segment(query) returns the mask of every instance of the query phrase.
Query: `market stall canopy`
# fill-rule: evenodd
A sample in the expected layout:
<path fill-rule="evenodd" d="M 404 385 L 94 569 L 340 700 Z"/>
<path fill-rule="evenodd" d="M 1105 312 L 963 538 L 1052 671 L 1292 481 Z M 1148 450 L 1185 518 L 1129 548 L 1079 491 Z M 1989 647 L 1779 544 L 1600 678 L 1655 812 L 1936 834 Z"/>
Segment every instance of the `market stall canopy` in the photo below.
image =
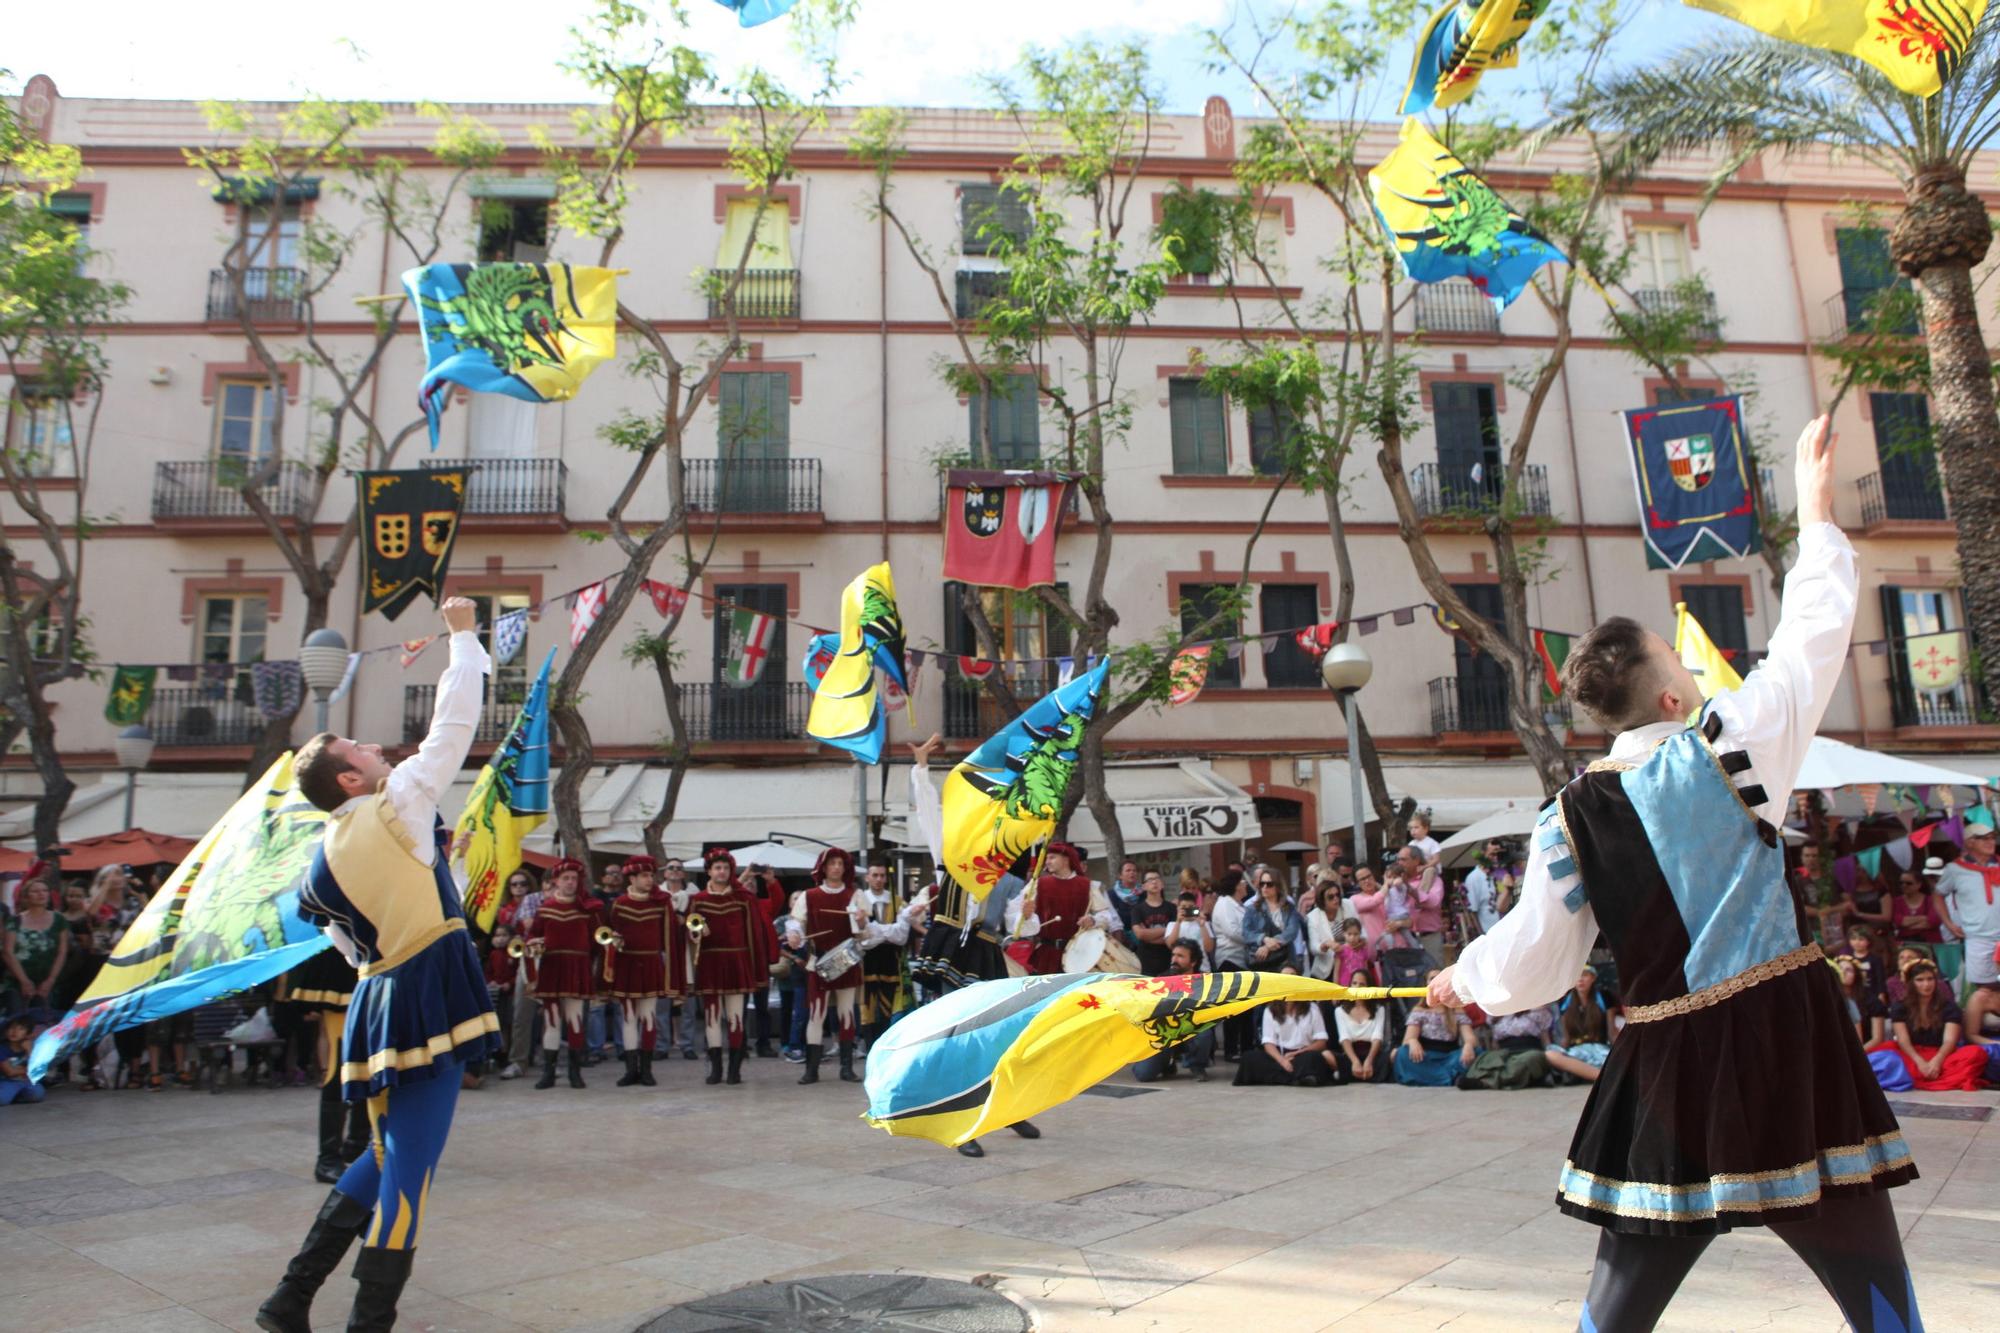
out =
<path fill-rule="evenodd" d="M 1794 786 L 1802 790 L 1821 790 L 1855 785 L 1876 784 L 1906 786 L 1943 785 L 1986 788 L 1988 779 L 1980 774 L 1856 747 L 1824 736 L 1815 736 Z"/>
<path fill-rule="evenodd" d="M 1524 839 L 1531 832 L 1538 815 L 1540 802 L 1511 805 L 1470 825 L 1440 843 L 1440 864 L 1447 869 L 1469 865 L 1488 840 L 1495 839 Z"/>
<path fill-rule="evenodd" d="M 97 837 L 65 843 L 60 865 L 64 873 L 94 871 L 106 865 L 149 866 L 159 864 L 177 864 L 193 850 L 196 840 L 151 832 L 135 828 Z M 32 852 L 10 848 L 0 849 L 0 873 L 22 873 L 34 859 Z"/>
<path fill-rule="evenodd" d="M 1469 827 L 1489 817 L 1524 805 L 1531 814 L 1545 798 L 1539 777 L 1531 765 L 1524 763 L 1490 763 L 1476 761 L 1444 764 L 1384 764 L 1384 776 L 1392 801 L 1399 802 L 1407 794 L 1419 808 L 1431 810 L 1434 833 Z M 1319 818 L 1321 834 L 1345 830 L 1351 825 L 1349 766 L 1344 758 L 1320 761 Z"/>
<path fill-rule="evenodd" d="M 779 842 L 767 841 L 737 848 L 733 852 L 739 866 L 766 865 L 778 871 L 811 871 L 815 865 L 822 849 L 816 846 L 810 849 L 788 846 Z"/>

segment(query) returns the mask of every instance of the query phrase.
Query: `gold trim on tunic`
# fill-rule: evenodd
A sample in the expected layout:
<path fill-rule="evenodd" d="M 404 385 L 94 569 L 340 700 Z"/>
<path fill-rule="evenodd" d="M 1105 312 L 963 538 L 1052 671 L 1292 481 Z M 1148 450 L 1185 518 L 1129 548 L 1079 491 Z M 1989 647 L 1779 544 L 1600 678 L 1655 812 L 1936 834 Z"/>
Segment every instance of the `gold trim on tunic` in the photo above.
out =
<path fill-rule="evenodd" d="M 407 941 L 396 953 L 362 965 L 357 970 L 359 977 L 367 978 L 381 975 L 418 955 L 438 940 L 451 933 L 466 930 L 466 922 L 461 918 L 447 918 Z"/>
<path fill-rule="evenodd" d="M 1647 1022 L 1684 1015 L 1719 1003 L 1763 982 L 1825 959 L 1818 942 L 1810 942 L 1790 952 L 1755 965 L 1710 986 L 1654 1004 L 1627 1006 L 1625 1016 L 1627 1024 Z"/>
<path fill-rule="evenodd" d="M 432 1037 L 422 1046 L 398 1050 L 385 1049 L 374 1052 L 365 1062 L 347 1061 L 342 1064 L 343 1082 L 358 1082 L 372 1079 L 375 1075 L 391 1068 L 401 1071 L 431 1065 L 437 1056 L 447 1054 L 460 1045 L 485 1033 L 498 1033 L 499 1025 L 497 1014 L 490 1010 L 456 1025 L 448 1031 Z"/>

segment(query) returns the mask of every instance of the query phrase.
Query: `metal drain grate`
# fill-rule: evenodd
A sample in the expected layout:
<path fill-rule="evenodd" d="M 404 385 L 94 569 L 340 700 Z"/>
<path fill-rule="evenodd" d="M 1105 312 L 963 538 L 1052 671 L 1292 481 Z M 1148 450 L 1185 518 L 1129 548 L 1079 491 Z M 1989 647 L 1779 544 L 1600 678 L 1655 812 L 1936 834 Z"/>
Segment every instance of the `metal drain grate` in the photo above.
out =
<path fill-rule="evenodd" d="M 1987 1121 L 1993 1113 L 1992 1106 L 1966 1106 L 1903 1102 L 1891 1100 L 1889 1106 L 1893 1113 L 1899 1118 L 1954 1120 L 1958 1121 L 1981 1122 Z"/>
<path fill-rule="evenodd" d="M 1084 1090 L 1083 1095 L 1120 1099 L 1146 1095 L 1159 1091 L 1159 1089 L 1115 1084 L 1101 1084 Z"/>
<path fill-rule="evenodd" d="M 919 1275 L 843 1274 L 749 1285 L 672 1308 L 638 1325 L 634 1333 L 720 1333 L 724 1330 L 811 1330 L 815 1333 L 851 1330 L 921 1330 L 927 1333 L 1030 1333 L 1035 1323 L 1028 1311 L 1005 1295 L 971 1283 Z"/>

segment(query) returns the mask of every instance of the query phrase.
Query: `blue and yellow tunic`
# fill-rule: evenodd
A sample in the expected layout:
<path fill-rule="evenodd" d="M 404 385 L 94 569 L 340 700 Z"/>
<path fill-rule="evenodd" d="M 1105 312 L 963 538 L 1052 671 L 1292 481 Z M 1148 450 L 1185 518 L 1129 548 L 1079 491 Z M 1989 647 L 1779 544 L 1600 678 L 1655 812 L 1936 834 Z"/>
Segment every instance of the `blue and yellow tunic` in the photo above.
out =
<path fill-rule="evenodd" d="M 431 834 L 441 850 L 429 867 L 414 855 L 418 843 L 398 819 L 386 788 L 333 815 L 300 894 L 301 913 L 316 924 L 340 926 L 362 952 L 358 983 L 350 1004 L 341 1053 L 342 1096 L 354 1102 L 396 1085 L 456 1072 L 455 1066 L 499 1052 L 499 1027 L 442 848 L 445 829 L 440 819 Z"/>

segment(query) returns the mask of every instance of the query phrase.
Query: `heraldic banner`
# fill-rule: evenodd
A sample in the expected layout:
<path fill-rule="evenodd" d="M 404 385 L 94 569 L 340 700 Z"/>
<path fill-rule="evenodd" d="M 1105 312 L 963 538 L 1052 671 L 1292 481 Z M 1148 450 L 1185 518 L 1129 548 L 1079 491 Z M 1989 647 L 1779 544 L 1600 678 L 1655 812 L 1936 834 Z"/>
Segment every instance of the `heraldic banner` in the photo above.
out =
<path fill-rule="evenodd" d="M 1732 396 L 1636 409 L 1624 413 L 1649 569 L 1677 569 L 1690 562 L 1741 557 L 1756 553 L 1761 547 L 1751 461 L 1743 435 L 1740 398 Z"/>
<path fill-rule="evenodd" d="M 953 469 L 947 473 L 944 578 L 978 586 L 1024 589 L 1055 584 L 1055 553 L 1060 519 L 1069 502 L 1073 481 L 1062 473 L 998 472 Z"/>
<path fill-rule="evenodd" d="M 365 612 L 380 611 L 392 621 L 422 593 L 429 593 L 434 601 L 441 597 L 472 468 L 358 472 Z"/>

